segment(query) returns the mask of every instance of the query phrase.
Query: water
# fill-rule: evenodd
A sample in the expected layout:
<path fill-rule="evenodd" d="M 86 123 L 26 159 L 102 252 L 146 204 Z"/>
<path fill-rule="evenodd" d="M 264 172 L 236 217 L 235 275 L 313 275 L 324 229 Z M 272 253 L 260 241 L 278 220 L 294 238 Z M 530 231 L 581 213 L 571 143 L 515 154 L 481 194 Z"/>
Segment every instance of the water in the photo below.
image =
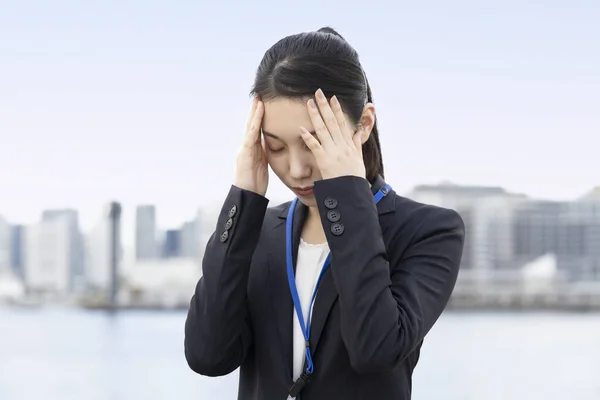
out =
<path fill-rule="evenodd" d="M 222 378 L 208 378 L 197 375 L 188 368 L 183 355 L 183 330 L 185 312 L 124 312 L 112 316 L 106 313 L 74 310 L 0 310 L 0 400 L 43 399 L 47 400 L 194 399 L 235 399 L 237 394 L 237 372 Z M 445 313 L 426 340 L 414 377 L 414 400 L 519 400 L 596 400 L 600 399 L 600 314 L 462 313 Z"/>

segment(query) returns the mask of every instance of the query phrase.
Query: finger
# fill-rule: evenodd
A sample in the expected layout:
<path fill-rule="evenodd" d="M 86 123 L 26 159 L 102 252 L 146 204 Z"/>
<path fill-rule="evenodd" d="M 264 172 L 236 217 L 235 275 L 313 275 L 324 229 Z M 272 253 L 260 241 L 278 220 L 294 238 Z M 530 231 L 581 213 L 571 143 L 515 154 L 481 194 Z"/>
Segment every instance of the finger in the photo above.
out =
<path fill-rule="evenodd" d="M 260 129 L 264 112 L 264 106 L 261 100 L 257 102 L 253 117 L 251 118 L 247 133 L 245 144 L 250 147 L 257 144 L 260 138 Z"/>
<path fill-rule="evenodd" d="M 348 126 L 347 121 L 340 104 L 336 96 L 335 95 L 331 98 L 330 103 L 331 109 L 336 119 L 341 135 L 347 144 L 351 146 L 354 145 L 353 140 L 352 130 L 350 126 Z"/>
<path fill-rule="evenodd" d="M 336 116 L 330 106 L 330 105 L 321 89 L 318 89 L 315 94 L 315 96 L 320 113 L 322 119 L 333 140 L 337 144 L 348 143 L 343 137 L 339 127 L 338 122 Z"/>
<path fill-rule="evenodd" d="M 265 144 L 265 140 L 263 136 L 261 136 L 260 141 L 261 141 L 262 155 L 262 159 L 265 163 L 267 161 Z"/>
<path fill-rule="evenodd" d="M 323 147 L 315 137 L 303 127 L 300 127 L 301 136 L 307 146 L 316 157 L 320 157 L 324 151 Z"/>
<path fill-rule="evenodd" d="M 309 99 L 307 103 L 308 105 L 308 112 L 312 123 L 321 145 L 326 148 L 334 146 L 335 144 L 332 137 L 327 128 L 320 114 L 316 103 L 313 99 Z"/>
<path fill-rule="evenodd" d="M 259 100 L 257 96 L 255 96 L 253 100 L 251 105 L 251 109 L 249 114 L 247 118 L 246 125 L 246 132 L 248 132 L 249 128 L 255 113 L 257 105 Z"/>

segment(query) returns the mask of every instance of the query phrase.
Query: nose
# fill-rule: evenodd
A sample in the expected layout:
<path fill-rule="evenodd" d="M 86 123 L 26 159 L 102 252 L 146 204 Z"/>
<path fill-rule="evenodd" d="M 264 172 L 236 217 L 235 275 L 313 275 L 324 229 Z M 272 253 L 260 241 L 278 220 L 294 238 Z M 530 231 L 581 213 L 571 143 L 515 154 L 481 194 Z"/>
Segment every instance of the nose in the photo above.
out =
<path fill-rule="evenodd" d="M 311 176 L 311 166 L 308 157 L 304 154 L 296 152 L 291 152 L 289 162 L 290 177 L 295 180 L 300 180 Z"/>

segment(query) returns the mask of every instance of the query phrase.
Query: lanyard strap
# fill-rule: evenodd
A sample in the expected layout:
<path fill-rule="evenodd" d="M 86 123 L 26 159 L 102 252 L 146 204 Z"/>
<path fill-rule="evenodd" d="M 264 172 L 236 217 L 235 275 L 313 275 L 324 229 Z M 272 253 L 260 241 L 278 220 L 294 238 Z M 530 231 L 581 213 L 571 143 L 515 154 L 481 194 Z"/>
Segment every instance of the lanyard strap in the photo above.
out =
<path fill-rule="evenodd" d="M 328 254 L 320 273 L 310 303 L 306 324 L 304 320 L 301 306 L 296 284 L 293 264 L 292 241 L 292 231 L 293 217 L 298 198 L 295 198 L 292 202 L 288 211 L 286 223 L 286 258 L 288 282 L 297 316 L 302 330 L 305 341 L 307 369 L 301 378 L 306 382 L 306 378 L 314 372 L 314 368 L 310 348 L 310 334 L 311 312 L 321 280 L 330 265 L 331 253 Z M 390 192 L 391 186 L 388 183 L 378 190 L 374 197 L 376 204 L 385 196 Z M 304 386 L 305 382 L 300 386 Z"/>

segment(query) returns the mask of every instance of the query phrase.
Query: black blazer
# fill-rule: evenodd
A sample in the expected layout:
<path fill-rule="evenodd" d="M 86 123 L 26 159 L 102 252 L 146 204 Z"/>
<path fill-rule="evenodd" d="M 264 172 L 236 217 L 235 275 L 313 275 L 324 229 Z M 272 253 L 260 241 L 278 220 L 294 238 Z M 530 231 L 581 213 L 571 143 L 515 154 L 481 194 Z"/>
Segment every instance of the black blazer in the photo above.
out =
<path fill-rule="evenodd" d="M 367 180 L 351 176 L 315 181 L 314 192 L 332 256 L 331 266 L 323 277 L 313 308 L 310 337 L 315 373 L 298 398 L 305 400 L 358 399 L 407 400 L 411 398 L 411 377 L 418 360 L 422 341 L 445 308 L 455 284 L 461 259 L 465 233 L 462 219 L 455 211 L 419 203 L 397 195 L 393 190 L 376 205 L 372 195 L 385 183 L 380 177 L 370 187 Z M 294 310 L 287 279 L 285 255 L 285 223 L 290 202 L 268 209 L 268 200 L 263 196 L 232 186 L 219 215 L 216 231 L 208 242 L 203 260 L 203 275 L 192 298 L 185 326 L 185 356 L 191 370 L 206 376 L 223 376 L 240 367 L 238 399 L 285 400 L 292 382 L 292 335 Z M 298 202 L 294 217 L 294 261 L 307 208 Z M 325 199 L 339 211 L 343 228 L 332 230 Z"/>

